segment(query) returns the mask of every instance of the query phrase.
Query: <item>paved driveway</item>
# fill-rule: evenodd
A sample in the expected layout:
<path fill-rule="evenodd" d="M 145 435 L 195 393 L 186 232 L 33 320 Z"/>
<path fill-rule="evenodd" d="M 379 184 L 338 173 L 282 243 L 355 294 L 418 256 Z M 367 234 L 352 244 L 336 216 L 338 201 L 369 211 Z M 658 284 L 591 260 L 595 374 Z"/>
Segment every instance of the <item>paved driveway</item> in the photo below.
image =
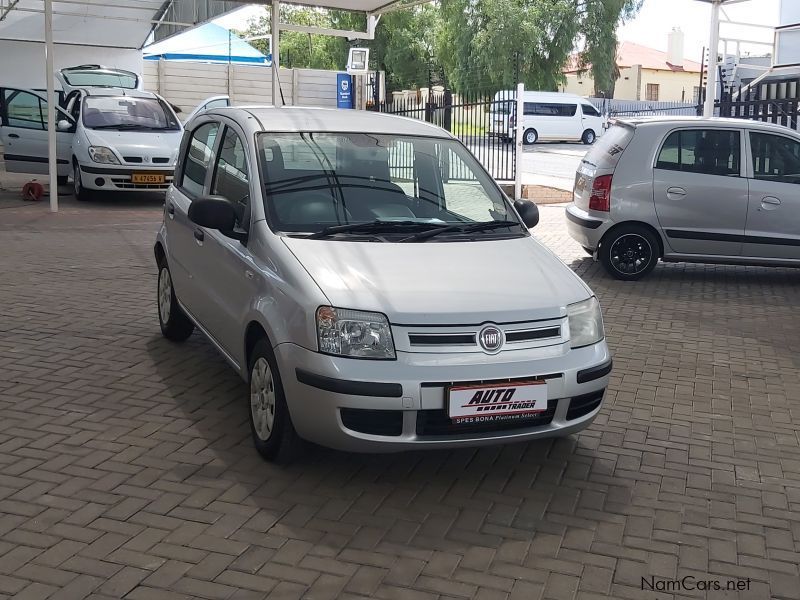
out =
<path fill-rule="evenodd" d="M 0 200 L 0 598 L 204 598 L 563 599 L 706 597 L 706 591 L 677 591 L 676 576 L 688 587 L 733 583 L 750 589 L 708 593 L 708 598 L 800 598 L 800 449 L 800 271 L 677 265 L 660 266 L 648 280 L 634 285 L 609 280 L 565 235 L 561 207 L 545 207 L 537 235 L 591 284 L 603 303 L 616 368 L 602 413 L 591 428 L 569 439 L 470 451 L 380 456 L 351 455 L 317 448 L 291 467 L 262 463 L 250 445 L 244 385 L 198 334 L 180 347 L 161 338 L 155 311 L 155 268 L 150 249 L 160 213 L 158 203 L 76 205 L 65 199 L 61 215 Z"/>

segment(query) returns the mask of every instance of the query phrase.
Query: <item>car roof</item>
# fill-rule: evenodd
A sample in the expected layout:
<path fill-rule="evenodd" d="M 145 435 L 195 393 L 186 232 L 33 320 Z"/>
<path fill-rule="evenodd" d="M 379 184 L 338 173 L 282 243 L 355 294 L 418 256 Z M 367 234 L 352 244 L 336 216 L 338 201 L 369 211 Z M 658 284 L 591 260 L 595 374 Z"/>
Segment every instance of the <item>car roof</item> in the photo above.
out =
<path fill-rule="evenodd" d="M 731 127 L 771 130 L 785 133 L 789 131 L 797 135 L 797 132 L 783 125 L 746 119 L 688 116 L 651 116 L 649 117 L 617 118 L 618 121 L 638 127 L 659 126 L 709 126 Z"/>
<path fill-rule="evenodd" d="M 206 116 L 212 114 L 225 115 L 242 122 L 251 116 L 258 120 L 260 131 L 277 132 L 299 132 L 306 131 L 323 132 L 400 134 L 452 138 L 452 135 L 443 129 L 421 120 L 371 111 L 308 107 L 238 106 L 211 108 L 199 114 Z"/>

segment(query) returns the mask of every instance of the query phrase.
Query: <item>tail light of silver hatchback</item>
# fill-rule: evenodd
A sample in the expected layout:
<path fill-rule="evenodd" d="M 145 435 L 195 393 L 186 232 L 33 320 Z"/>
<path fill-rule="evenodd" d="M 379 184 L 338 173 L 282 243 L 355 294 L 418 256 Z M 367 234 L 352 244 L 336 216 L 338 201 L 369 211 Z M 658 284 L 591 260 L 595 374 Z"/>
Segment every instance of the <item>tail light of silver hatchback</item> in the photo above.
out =
<path fill-rule="evenodd" d="M 589 209 L 599 211 L 610 212 L 610 196 L 613 175 L 603 175 L 595 178 L 592 184 L 591 194 L 589 202 Z"/>

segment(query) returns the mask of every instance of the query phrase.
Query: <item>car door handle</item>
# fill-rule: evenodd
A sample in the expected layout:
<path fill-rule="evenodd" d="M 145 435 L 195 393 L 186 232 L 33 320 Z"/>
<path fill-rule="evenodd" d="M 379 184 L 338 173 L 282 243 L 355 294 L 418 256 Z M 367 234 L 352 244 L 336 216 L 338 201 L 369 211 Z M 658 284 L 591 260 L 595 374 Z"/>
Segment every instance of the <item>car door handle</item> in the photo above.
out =
<path fill-rule="evenodd" d="M 761 201 L 761 208 L 765 210 L 773 210 L 782 204 L 779 198 L 773 197 L 764 197 Z"/>
<path fill-rule="evenodd" d="M 9 138 L 18 139 L 19 139 L 20 136 L 18 134 L 14 133 L 10 133 L 8 136 Z"/>
<path fill-rule="evenodd" d="M 170 217 L 170 218 L 174 218 L 175 212 L 175 208 L 174 203 L 170 202 L 167 207 L 167 212 Z"/>
<path fill-rule="evenodd" d="M 204 240 L 204 232 L 200 229 L 195 229 L 194 232 L 194 237 L 198 243 L 198 244 L 202 245 L 202 244 Z"/>
<path fill-rule="evenodd" d="M 687 194 L 686 190 L 682 188 L 678 187 L 669 187 L 666 191 L 667 198 L 671 200 L 676 200 L 683 199 Z"/>

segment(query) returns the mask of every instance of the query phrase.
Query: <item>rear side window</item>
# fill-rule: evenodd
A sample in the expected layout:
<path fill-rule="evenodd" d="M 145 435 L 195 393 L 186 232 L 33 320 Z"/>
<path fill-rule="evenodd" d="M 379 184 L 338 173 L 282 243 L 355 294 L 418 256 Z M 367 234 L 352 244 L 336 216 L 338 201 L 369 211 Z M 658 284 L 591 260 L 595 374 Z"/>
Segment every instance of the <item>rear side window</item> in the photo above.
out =
<path fill-rule="evenodd" d="M 184 164 L 181 187 L 190 194 L 197 196 L 203 193 L 205 179 L 211 162 L 213 149 L 219 127 L 219 123 L 207 123 L 197 128 L 191 135 Z"/>
<path fill-rule="evenodd" d="M 667 138 L 660 151 L 656 165 L 657 169 L 725 176 L 739 176 L 741 151 L 740 144 L 740 135 L 739 131 L 692 129 L 672 132 Z"/>
<path fill-rule="evenodd" d="M 755 179 L 785 183 L 800 184 L 800 142 L 783 136 L 751 132 L 750 135 L 754 175 Z"/>

